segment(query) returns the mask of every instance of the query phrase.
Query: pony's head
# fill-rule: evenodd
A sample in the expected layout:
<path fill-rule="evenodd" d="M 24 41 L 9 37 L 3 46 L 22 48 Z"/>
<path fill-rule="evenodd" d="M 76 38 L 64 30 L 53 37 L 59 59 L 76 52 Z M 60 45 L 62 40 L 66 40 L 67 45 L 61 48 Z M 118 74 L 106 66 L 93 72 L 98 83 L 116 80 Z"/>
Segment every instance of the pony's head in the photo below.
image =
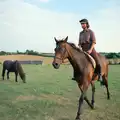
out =
<path fill-rule="evenodd" d="M 21 78 L 23 81 L 23 83 L 26 83 L 26 74 L 24 72 L 21 76 Z"/>
<path fill-rule="evenodd" d="M 24 83 L 26 83 L 26 75 L 23 69 L 21 64 L 17 61 L 16 64 L 17 62 L 18 72 L 19 74 Z"/>
<path fill-rule="evenodd" d="M 55 54 L 54 59 L 52 64 L 55 69 L 57 69 L 61 66 L 59 65 L 62 64 L 65 58 L 66 59 L 68 56 L 66 48 L 66 44 L 68 39 L 68 35 L 65 39 L 59 40 L 58 40 L 54 37 L 56 43 Z"/>

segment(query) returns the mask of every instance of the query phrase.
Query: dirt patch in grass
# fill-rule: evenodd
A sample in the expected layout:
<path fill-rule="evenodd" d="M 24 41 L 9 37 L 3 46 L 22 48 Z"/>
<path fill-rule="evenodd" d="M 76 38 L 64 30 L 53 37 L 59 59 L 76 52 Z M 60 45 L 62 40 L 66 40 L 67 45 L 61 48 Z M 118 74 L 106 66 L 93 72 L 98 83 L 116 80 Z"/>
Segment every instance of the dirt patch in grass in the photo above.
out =
<path fill-rule="evenodd" d="M 37 97 L 33 95 L 29 96 L 25 96 L 21 95 L 17 97 L 15 101 L 17 102 L 18 101 L 24 101 L 35 100 L 36 98 Z"/>
<path fill-rule="evenodd" d="M 51 100 L 56 102 L 60 104 L 71 104 L 70 99 L 57 95 L 49 94 L 50 95 L 43 94 L 41 95 L 42 99 L 44 99 Z"/>
<path fill-rule="evenodd" d="M 44 100 L 53 101 L 57 103 L 57 104 L 66 105 L 67 104 L 71 104 L 71 103 L 70 99 L 57 95 L 50 94 L 46 95 L 47 94 L 41 94 L 40 96 L 36 96 L 32 95 L 25 96 L 21 95 L 16 98 L 13 102 L 14 103 L 21 101 L 25 101 L 36 100 Z"/>

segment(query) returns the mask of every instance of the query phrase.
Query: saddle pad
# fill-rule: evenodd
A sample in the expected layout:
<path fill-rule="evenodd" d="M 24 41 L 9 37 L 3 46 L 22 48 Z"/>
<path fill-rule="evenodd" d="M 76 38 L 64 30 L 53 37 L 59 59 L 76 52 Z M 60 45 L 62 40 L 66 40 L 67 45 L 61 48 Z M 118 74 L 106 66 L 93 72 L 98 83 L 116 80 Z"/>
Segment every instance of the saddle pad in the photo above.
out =
<path fill-rule="evenodd" d="M 86 52 L 84 50 L 84 52 L 90 59 L 94 69 L 96 68 L 96 63 L 93 57 Z"/>

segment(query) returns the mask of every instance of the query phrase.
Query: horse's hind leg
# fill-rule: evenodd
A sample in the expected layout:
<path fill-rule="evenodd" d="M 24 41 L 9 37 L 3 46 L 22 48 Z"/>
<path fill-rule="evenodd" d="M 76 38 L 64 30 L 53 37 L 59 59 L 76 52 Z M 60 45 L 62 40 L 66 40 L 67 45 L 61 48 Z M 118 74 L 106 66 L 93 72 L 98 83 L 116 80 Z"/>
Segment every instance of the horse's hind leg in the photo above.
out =
<path fill-rule="evenodd" d="M 87 97 L 86 94 L 84 98 L 84 99 L 90 107 L 92 109 L 94 109 L 94 105 L 93 107 L 94 104 L 90 103 L 90 102 Z"/>
<path fill-rule="evenodd" d="M 92 98 L 92 102 L 90 104 L 90 101 L 88 99 L 86 94 L 85 93 L 84 99 L 90 107 L 92 109 L 94 109 L 94 84 L 92 84 L 93 86 Z"/>
<path fill-rule="evenodd" d="M 7 71 L 7 79 L 9 79 L 9 71 Z"/>
<path fill-rule="evenodd" d="M 94 102 L 95 102 L 94 98 L 95 94 L 95 86 L 94 81 L 91 82 L 92 92 L 92 98 L 91 103 L 93 106 L 94 108 Z"/>
<path fill-rule="evenodd" d="M 107 91 L 107 99 L 110 99 L 110 94 L 108 86 L 108 76 L 105 76 L 104 74 L 103 78 L 105 87 L 106 87 Z"/>

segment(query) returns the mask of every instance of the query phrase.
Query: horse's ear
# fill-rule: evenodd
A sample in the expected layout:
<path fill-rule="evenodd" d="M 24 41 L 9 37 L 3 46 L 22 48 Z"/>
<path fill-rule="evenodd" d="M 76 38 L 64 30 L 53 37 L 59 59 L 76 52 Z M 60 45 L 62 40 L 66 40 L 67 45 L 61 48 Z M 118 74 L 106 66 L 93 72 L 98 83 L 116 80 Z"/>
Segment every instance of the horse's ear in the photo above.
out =
<path fill-rule="evenodd" d="M 68 38 L 68 36 L 67 36 L 64 41 L 67 42 Z"/>
<path fill-rule="evenodd" d="M 58 41 L 55 36 L 54 38 L 57 44 Z"/>

